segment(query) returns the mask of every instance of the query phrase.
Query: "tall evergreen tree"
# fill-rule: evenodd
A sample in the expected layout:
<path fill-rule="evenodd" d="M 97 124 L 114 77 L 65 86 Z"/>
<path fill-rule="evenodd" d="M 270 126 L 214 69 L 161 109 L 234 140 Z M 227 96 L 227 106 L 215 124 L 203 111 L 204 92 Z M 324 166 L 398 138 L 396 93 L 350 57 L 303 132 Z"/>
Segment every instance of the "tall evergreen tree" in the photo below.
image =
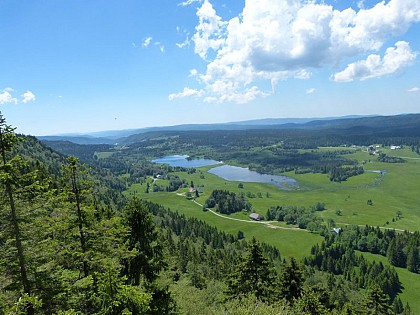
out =
<path fill-rule="evenodd" d="M 23 243 L 23 239 L 21 230 L 20 219 L 16 205 L 15 191 L 22 184 L 18 175 L 18 170 L 20 158 L 10 159 L 10 153 L 17 144 L 18 140 L 13 128 L 9 125 L 7 125 L 6 120 L 0 112 L 0 153 L 1 157 L 0 168 L 0 181 L 1 187 L 4 193 L 4 197 L 9 207 L 10 213 L 9 217 L 12 229 L 12 234 L 14 238 L 14 245 L 16 249 L 20 275 L 20 280 L 23 290 L 26 295 L 31 296 L 31 287 L 28 276 L 26 258 Z M 34 309 L 31 303 L 26 306 L 27 314 L 34 315 Z"/>
<path fill-rule="evenodd" d="M 263 256 L 261 245 L 260 245 L 254 237 L 250 243 L 245 257 L 237 266 L 234 272 L 228 280 L 228 287 L 227 294 L 234 297 L 239 296 L 245 297 L 249 294 L 254 294 L 258 299 L 267 300 L 273 296 L 274 274 L 269 265 L 268 259 Z"/>
<path fill-rule="evenodd" d="M 389 298 L 384 293 L 378 285 L 374 285 L 368 292 L 366 298 L 365 304 L 366 314 L 379 315 L 392 314 L 391 306 L 388 304 Z"/>
<path fill-rule="evenodd" d="M 407 252 L 407 269 L 412 272 L 416 273 L 420 273 L 420 256 L 419 249 L 413 241 L 408 247 Z"/>
<path fill-rule="evenodd" d="M 91 183 L 87 179 L 88 171 L 82 163 L 74 156 L 70 156 L 67 160 L 68 164 L 64 169 L 65 174 L 67 181 L 67 190 L 69 201 L 74 205 L 77 218 L 77 222 L 80 244 L 82 265 L 84 277 L 89 276 L 89 270 L 87 254 L 87 242 L 86 238 L 87 234 L 86 230 L 88 222 L 86 210 L 82 206 L 82 204 L 91 187 Z"/>
<path fill-rule="evenodd" d="M 289 264 L 284 267 L 281 273 L 280 278 L 280 295 L 286 299 L 289 303 L 293 304 L 296 299 L 300 298 L 303 288 L 303 283 L 304 279 L 302 267 L 296 262 L 295 258 L 292 257 Z"/>
<path fill-rule="evenodd" d="M 130 283 L 134 285 L 141 285 L 142 278 L 150 283 L 155 280 L 159 272 L 163 267 L 163 249 L 161 245 L 158 241 L 158 232 L 153 221 L 153 218 L 146 204 L 135 198 L 128 202 L 123 212 L 125 225 L 129 227 L 128 242 L 128 249 L 134 254 L 126 261 L 126 274 Z"/>

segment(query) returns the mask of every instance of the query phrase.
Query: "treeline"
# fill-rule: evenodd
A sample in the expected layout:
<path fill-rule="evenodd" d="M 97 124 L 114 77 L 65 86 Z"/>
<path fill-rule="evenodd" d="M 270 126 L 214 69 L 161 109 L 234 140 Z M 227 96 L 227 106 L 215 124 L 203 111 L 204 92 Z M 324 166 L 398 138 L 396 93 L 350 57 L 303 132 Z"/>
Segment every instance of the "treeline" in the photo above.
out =
<path fill-rule="evenodd" d="M 67 156 L 74 156 L 78 157 L 81 161 L 92 163 L 95 159 L 95 152 L 114 151 L 113 146 L 108 144 L 78 144 L 68 141 L 58 141 L 44 140 L 43 143 L 47 146 Z"/>
<path fill-rule="evenodd" d="M 323 219 L 318 216 L 315 212 L 324 210 L 326 206 L 322 203 L 318 203 L 314 206 L 309 208 L 294 206 L 279 206 L 271 207 L 267 210 L 266 217 L 267 220 L 275 220 L 281 222 L 285 222 L 286 224 L 295 225 L 302 229 L 307 229 L 311 231 L 320 231 L 322 227 Z"/>
<path fill-rule="evenodd" d="M 391 303 L 400 292 L 402 288 L 399 280 L 398 275 L 394 269 L 388 266 L 384 267 L 382 263 L 368 262 L 363 256 L 355 254 L 354 249 L 338 244 L 328 245 L 325 241 L 320 245 L 316 245 L 311 248 L 311 257 L 303 259 L 305 264 L 316 267 L 319 270 L 338 275 L 343 275 L 345 279 L 355 284 L 360 288 L 368 288 L 375 284 L 379 286 L 383 292 L 387 294 L 391 299 Z"/>
<path fill-rule="evenodd" d="M 245 200 L 245 199 L 242 195 L 238 195 L 232 192 L 225 190 L 214 190 L 211 194 L 209 198 L 205 201 L 204 208 L 216 208 L 217 211 L 223 214 L 229 214 L 244 211 L 242 210 L 251 211 L 252 207 L 251 203 Z"/>
<path fill-rule="evenodd" d="M 351 167 L 335 167 L 330 170 L 329 177 L 330 181 L 339 182 L 345 181 L 350 177 L 359 175 L 364 173 L 364 168 L 361 166 L 355 166 Z"/>
<path fill-rule="evenodd" d="M 398 157 L 389 156 L 384 153 L 379 153 L 378 159 L 376 159 L 380 162 L 391 163 L 403 163 L 407 162 L 402 158 Z"/>
<path fill-rule="evenodd" d="M 405 268 L 414 273 L 420 273 L 420 232 L 398 232 L 389 229 L 385 230 L 367 226 L 363 227 L 351 226 L 343 227 L 340 233 L 331 239 L 335 244 L 340 244 L 346 247 L 359 250 L 363 252 L 370 252 L 374 254 L 379 254 L 387 257 L 389 261 L 393 266 Z"/>

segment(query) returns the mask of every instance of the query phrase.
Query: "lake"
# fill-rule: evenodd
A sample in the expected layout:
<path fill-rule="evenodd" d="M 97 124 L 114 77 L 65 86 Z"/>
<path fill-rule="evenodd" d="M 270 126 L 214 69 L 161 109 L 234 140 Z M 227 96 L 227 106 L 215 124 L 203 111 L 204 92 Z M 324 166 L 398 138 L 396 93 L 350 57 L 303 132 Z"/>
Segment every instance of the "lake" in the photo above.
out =
<path fill-rule="evenodd" d="M 221 164 L 222 162 L 217 161 L 209 159 L 190 159 L 192 160 L 186 159 L 190 156 L 186 155 L 172 155 L 170 156 L 165 156 L 165 157 L 152 160 L 152 162 L 160 164 L 167 164 L 174 167 L 180 167 L 191 168 L 200 167 L 218 164 Z"/>
<path fill-rule="evenodd" d="M 218 176 L 226 180 L 232 181 L 245 182 L 255 182 L 269 184 L 274 185 L 284 190 L 298 189 L 299 185 L 296 180 L 290 177 L 281 175 L 276 175 L 262 174 L 252 171 L 247 168 L 240 167 L 228 165 L 224 165 L 222 166 L 214 167 L 207 172 Z"/>

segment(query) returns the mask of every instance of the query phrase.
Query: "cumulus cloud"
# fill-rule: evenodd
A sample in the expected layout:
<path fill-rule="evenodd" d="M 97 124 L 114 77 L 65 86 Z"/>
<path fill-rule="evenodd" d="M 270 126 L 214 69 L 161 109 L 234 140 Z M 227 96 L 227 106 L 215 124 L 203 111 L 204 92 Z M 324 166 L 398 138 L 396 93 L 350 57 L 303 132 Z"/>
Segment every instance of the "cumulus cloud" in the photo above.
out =
<path fill-rule="evenodd" d="M 17 104 L 18 102 L 18 100 L 12 96 L 11 91 L 12 93 L 13 89 L 8 88 L 0 92 L 0 105 L 6 104 L 8 103 L 12 103 Z"/>
<path fill-rule="evenodd" d="M 419 92 L 420 91 L 420 87 L 415 87 L 408 89 L 407 92 Z"/>
<path fill-rule="evenodd" d="M 178 98 L 189 97 L 199 97 L 203 95 L 205 91 L 201 90 L 191 89 L 192 88 L 185 87 L 182 92 L 178 93 L 174 93 L 169 95 L 168 98 L 171 101 Z"/>
<path fill-rule="evenodd" d="M 36 100 L 36 96 L 31 91 L 27 91 L 21 95 L 23 99 L 22 100 L 23 103 L 34 102 Z"/>
<path fill-rule="evenodd" d="M 362 58 L 368 54 L 377 55 L 389 40 L 405 33 L 412 24 L 420 22 L 420 0 L 392 0 L 379 2 L 371 8 L 364 8 L 364 1 L 360 1 L 358 10 L 351 8 L 340 10 L 322 1 L 291 0 L 285 1 L 261 0 L 247 0 L 241 13 L 225 22 L 216 12 L 209 0 L 203 0 L 197 11 L 198 23 L 190 39 L 194 44 L 194 52 L 207 63 L 206 71 L 196 76 L 205 91 L 204 99 L 208 101 L 242 101 L 260 96 L 265 96 L 273 91 L 266 92 L 262 87 L 265 81 L 275 83 L 288 78 L 309 79 L 313 69 L 324 67 L 335 68 L 347 60 Z M 406 42 L 398 42 L 395 47 L 388 48 L 383 58 L 373 57 L 369 61 L 365 60 L 365 65 L 369 62 L 385 65 L 387 69 L 381 72 L 372 63 L 369 74 L 357 78 L 377 77 L 397 71 L 412 62 L 413 53 Z M 188 5 L 198 1 L 190 0 L 183 2 Z M 392 56 L 396 57 L 395 66 L 391 61 Z"/>
<path fill-rule="evenodd" d="M 312 94 L 316 92 L 316 89 L 314 88 L 310 88 L 306 90 L 306 94 Z"/>
<path fill-rule="evenodd" d="M 400 41 L 395 44 L 395 48 L 391 47 L 387 49 L 383 58 L 380 55 L 374 54 L 369 55 L 366 60 L 362 60 L 348 65 L 344 70 L 335 74 L 333 78 L 335 82 L 350 82 L 356 80 L 363 80 L 380 77 L 386 75 L 391 74 L 401 69 L 414 63 L 417 54 L 411 50 L 408 42 Z"/>
<path fill-rule="evenodd" d="M 1 91 L 0 92 L 0 105 L 11 103 L 14 104 L 18 104 L 19 100 L 15 97 L 13 95 L 14 89 L 13 89 L 9 87 Z M 25 104 L 30 102 L 34 102 L 36 99 L 36 97 L 34 93 L 30 91 L 27 91 L 21 95 L 22 99 L 21 102 Z"/>
<path fill-rule="evenodd" d="M 199 19 L 199 24 L 195 27 L 196 32 L 193 37 L 193 40 L 195 44 L 195 51 L 201 58 L 206 59 L 208 50 L 210 49 L 215 50 L 222 48 L 225 42 L 225 38 L 224 29 L 227 23 L 222 21 L 221 17 L 219 17 L 213 7 L 209 1 L 205 0 L 202 6 L 197 10 L 197 15 Z"/>

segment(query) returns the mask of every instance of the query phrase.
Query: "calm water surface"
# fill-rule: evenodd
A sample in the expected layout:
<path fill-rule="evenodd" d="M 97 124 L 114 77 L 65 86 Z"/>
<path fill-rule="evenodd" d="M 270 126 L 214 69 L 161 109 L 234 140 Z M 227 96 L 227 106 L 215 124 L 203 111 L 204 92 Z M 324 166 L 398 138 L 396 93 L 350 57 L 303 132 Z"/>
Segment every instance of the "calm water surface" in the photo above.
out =
<path fill-rule="evenodd" d="M 274 185 L 282 189 L 287 190 L 295 189 L 300 188 L 296 180 L 290 177 L 281 175 L 276 175 L 262 174 L 252 171 L 247 168 L 240 167 L 228 165 L 224 165 L 217 167 L 213 168 L 208 171 L 210 173 L 218 176 L 226 180 L 242 182 L 254 182 L 270 184 Z"/>
<path fill-rule="evenodd" d="M 192 168 L 219 164 L 223 163 L 214 160 L 208 159 L 196 159 L 188 160 L 188 155 L 172 155 L 170 156 L 165 156 L 165 157 L 152 160 L 152 162 L 160 164 L 167 164 L 174 167 L 179 167 Z"/>

